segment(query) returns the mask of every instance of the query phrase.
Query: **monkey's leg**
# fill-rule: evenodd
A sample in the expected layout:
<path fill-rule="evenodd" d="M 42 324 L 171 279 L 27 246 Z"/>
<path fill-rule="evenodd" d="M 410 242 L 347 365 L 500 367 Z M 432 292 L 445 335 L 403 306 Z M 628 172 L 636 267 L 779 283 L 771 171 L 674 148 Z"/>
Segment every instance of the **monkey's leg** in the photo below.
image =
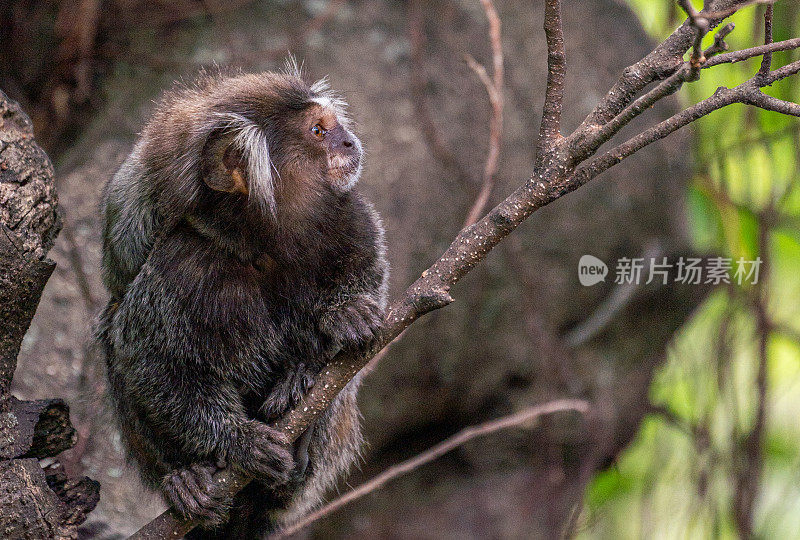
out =
<path fill-rule="evenodd" d="M 288 482 L 294 463 L 285 435 L 264 423 L 247 417 L 244 406 L 238 392 L 227 383 L 206 372 L 194 372 L 190 378 L 184 371 L 172 369 L 167 362 L 151 361 L 148 365 L 149 394 L 145 395 L 131 391 L 123 399 L 135 404 L 143 424 L 159 427 L 150 431 L 158 434 L 161 447 L 177 443 L 183 455 L 177 465 L 204 461 L 213 462 L 221 458 L 230 466 L 266 483 L 278 485 Z M 124 391 L 142 386 L 141 375 L 122 387 Z"/>
<path fill-rule="evenodd" d="M 356 392 L 361 378 L 357 375 L 340 393 L 325 413 L 315 421 L 313 433 L 309 436 L 308 454 L 310 459 L 310 465 L 300 488 L 301 492 L 296 492 L 284 511 L 278 519 L 280 525 L 285 526 L 294 522 L 315 508 L 322 499 L 323 495 L 357 458 L 362 441 L 360 430 L 360 417 L 356 403 Z"/>

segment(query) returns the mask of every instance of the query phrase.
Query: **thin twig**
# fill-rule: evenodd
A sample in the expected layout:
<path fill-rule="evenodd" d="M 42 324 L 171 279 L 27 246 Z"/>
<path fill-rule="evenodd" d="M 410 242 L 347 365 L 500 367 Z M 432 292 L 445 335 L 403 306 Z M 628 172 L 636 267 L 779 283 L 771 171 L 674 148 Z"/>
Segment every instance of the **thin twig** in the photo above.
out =
<path fill-rule="evenodd" d="M 493 64 L 493 77 L 489 77 L 485 68 L 467 54 L 466 59 L 469 66 L 478 76 L 486 89 L 492 110 L 489 124 L 490 129 L 488 153 L 485 161 L 481 189 L 468 214 L 462 228 L 470 225 L 477 221 L 483 213 L 492 192 L 501 146 L 503 123 L 504 93 L 504 57 L 502 44 L 501 23 L 492 0 L 480 0 L 485 12 L 490 26 L 489 32 L 492 50 Z"/>
<path fill-rule="evenodd" d="M 729 45 L 725 42 L 725 38 L 735 29 L 735 23 L 729 23 L 718 31 L 715 35 L 713 44 L 702 53 L 707 59 L 729 49 Z"/>
<path fill-rule="evenodd" d="M 692 53 L 690 61 L 689 80 L 695 80 L 699 77 L 700 69 L 706 60 L 702 46 L 702 40 L 710 29 L 709 20 L 694 8 L 691 0 L 678 0 L 678 3 L 687 14 L 692 26 L 696 31 L 692 48 Z"/>
<path fill-rule="evenodd" d="M 762 476 L 763 460 L 763 447 L 767 418 L 767 405 L 768 383 L 767 378 L 768 358 L 767 347 L 772 324 L 767 311 L 769 287 L 770 252 L 769 248 L 771 215 L 774 210 L 774 198 L 759 216 L 759 256 L 761 260 L 758 283 L 754 287 L 752 299 L 756 322 L 756 333 L 758 340 L 756 386 L 756 413 L 754 423 L 742 444 L 743 466 L 737 471 L 734 495 L 734 516 L 741 538 L 752 538 L 755 503 L 759 490 L 759 483 Z"/>
<path fill-rule="evenodd" d="M 765 45 L 773 44 L 773 5 L 771 4 L 767 6 L 764 18 L 765 38 Z M 759 72 L 760 74 L 764 75 L 768 74 L 771 68 L 772 55 L 771 51 L 763 54 L 761 66 Z"/>
<path fill-rule="evenodd" d="M 800 117 L 800 104 L 790 102 L 770 96 L 759 91 L 747 97 L 745 103 L 762 109 L 796 117 Z"/>
<path fill-rule="evenodd" d="M 529 428 L 541 416 L 557 412 L 567 411 L 588 412 L 589 403 L 583 400 L 565 399 L 554 401 L 531 407 L 517 413 L 477 425 L 465 428 L 453 436 L 407 460 L 392 466 L 358 487 L 341 496 L 303 518 L 299 521 L 268 537 L 271 540 L 289 537 L 316 521 L 330 514 L 343 506 L 380 488 L 388 482 L 412 471 L 436 459 L 473 439 L 489 435 L 505 429 L 520 427 Z"/>
<path fill-rule="evenodd" d="M 411 0 L 409 4 L 408 19 L 408 29 L 411 48 L 410 55 L 410 83 L 415 115 L 419 124 L 424 138 L 434 158 L 455 175 L 458 183 L 471 193 L 477 192 L 477 179 L 473 177 L 448 146 L 435 124 L 427 104 L 426 82 L 424 72 L 423 61 L 426 38 L 425 39 L 423 0 Z"/>
<path fill-rule="evenodd" d="M 774 42 L 769 44 L 731 52 L 718 55 L 708 60 L 703 67 L 707 68 L 726 63 L 735 63 L 774 52 L 797 49 L 800 45 L 800 38 L 795 38 L 778 42 Z"/>

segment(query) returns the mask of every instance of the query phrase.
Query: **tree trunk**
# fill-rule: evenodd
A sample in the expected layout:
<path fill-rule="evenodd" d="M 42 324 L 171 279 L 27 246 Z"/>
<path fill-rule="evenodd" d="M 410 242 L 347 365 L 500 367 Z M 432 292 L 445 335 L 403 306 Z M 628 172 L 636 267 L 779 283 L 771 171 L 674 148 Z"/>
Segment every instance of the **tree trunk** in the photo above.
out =
<path fill-rule="evenodd" d="M 35 312 L 45 285 L 56 264 L 46 257 L 61 227 L 51 161 L 34 140 L 31 122 L 15 102 L 11 101 L 0 90 L 0 535 L 4 538 L 76 538 L 78 526 L 99 501 L 99 483 L 85 477 L 76 479 L 68 478 L 59 463 L 53 460 L 43 468 L 38 459 L 53 457 L 76 444 L 77 435 L 69 420 L 69 408 L 60 400 L 20 401 L 10 395 L 10 388 L 21 344 Z"/>

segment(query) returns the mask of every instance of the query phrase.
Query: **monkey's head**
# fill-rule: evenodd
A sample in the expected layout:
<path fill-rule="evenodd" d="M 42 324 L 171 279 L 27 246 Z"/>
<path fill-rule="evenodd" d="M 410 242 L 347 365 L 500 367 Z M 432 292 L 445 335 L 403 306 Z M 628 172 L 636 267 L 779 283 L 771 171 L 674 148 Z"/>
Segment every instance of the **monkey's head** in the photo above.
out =
<path fill-rule="evenodd" d="M 147 176 L 154 181 L 154 191 L 161 206 L 169 212 L 185 212 L 201 202 L 235 207 L 237 202 L 252 211 L 274 218 L 287 208 L 299 208 L 304 201 L 318 199 L 321 192 L 345 193 L 352 188 L 360 176 L 362 165 L 362 145 L 351 129 L 344 102 L 330 91 L 325 80 L 311 84 L 305 83 L 296 67 L 281 73 L 246 74 L 233 76 L 203 76 L 193 87 L 174 90 L 165 95 L 143 132 L 139 150 Z"/>

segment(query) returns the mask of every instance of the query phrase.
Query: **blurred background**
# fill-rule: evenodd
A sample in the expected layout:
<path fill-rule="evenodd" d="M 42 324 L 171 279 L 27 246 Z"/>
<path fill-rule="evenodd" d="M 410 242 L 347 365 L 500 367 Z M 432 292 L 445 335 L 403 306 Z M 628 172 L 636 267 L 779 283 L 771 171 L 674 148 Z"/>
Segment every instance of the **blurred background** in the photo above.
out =
<path fill-rule="evenodd" d="M 592 401 L 589 414 L 557 413 L 532 426 L 477 439 L 317 522 L 302 535 L 315 538 L 676 538 L 715 537 L 800 538 L 800 124 L 794 119 L 741 106 L 727 107 L 635 155 L 585 187 L 534 214 L 452 291 L 457 302 L 416 322 L 368 374 L 360 398 L 368 444 L 361 465 L 339 489 L 340 493 L 468 426 L 556 398 L 581 397 Z M 51 255 L 58 263 L 23 346 L 13 392 L 22 399 L 61 397 L 68 401 L 81 441 L 62 456 L 66 468 L 101 481 L 101 499 L 83 531 L 88 538 L 128 535 L 164 509 L 157 497 L 143 490 L 128 464 L 103 399 L 102 361 L 90 348 L 91 322 L 106 299 L 99 277 L 100 237 L 97 208 L 102 187 L 124 158 L 159 92 L 177 80 L 190 81 L 199 69 L 238 68 L 250 71 L 280 69 L 289 50 L 300 60 L 309 79 L 326 77 L 347 100 L 368 154 L 361 187 L 384 217 L 392 269 L 391 296 L 397 296 L 442 253 L 461 226 L 479 187 L 488 140 L 490 107 L 484 88 L 463 58 L 466 53 L 491 66 L 488 24 L 479 0 L 226 0 L 7 0 L 0 8 L 0 88 L 32 115 L 38 139 L 54 161 L 65 226 Z M 586 0 L 564 4 L 568 66 L 564 130 L 574 129 L 621 73 L 684 20 L 674 2 L 665 0 Z M 492 205 L 530 177 L 547 69 L 541 2 L 498 0 L 506 67 L 503 144 Z M 614 262 L 623 258 L 719 257 L 762 261 L 758 283 L 615 285 Z M 715 68 L 638 119 L 622 138 L 712 94 L 717 85 L 737 85 L 759 69 L 755 60 Z M 763 5 L 737 13 L 728 41 L 735 50 L 763 42 Z M 775 41 L 799 35 L 800 3 L 785 0 L 775 5 Z M 611 266 L 609 279 L 588 288 L 578 281 L 578 260 L 589 253 Z M 798 102 L 797 80 L 788 79 L 768 89 L 772 95 Z M 779 53 L 773 67 L 798 57 Z"/>

